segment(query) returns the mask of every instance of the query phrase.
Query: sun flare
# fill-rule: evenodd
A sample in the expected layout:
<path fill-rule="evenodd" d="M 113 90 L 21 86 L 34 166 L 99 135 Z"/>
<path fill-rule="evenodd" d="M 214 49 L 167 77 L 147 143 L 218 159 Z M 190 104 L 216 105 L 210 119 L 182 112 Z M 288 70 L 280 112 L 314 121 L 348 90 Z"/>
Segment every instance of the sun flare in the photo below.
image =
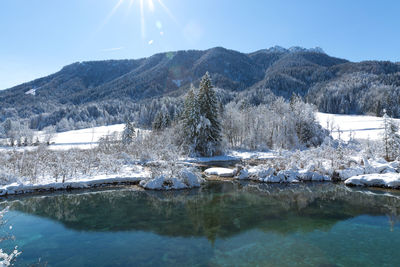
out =
<path fill-rule="evenodd" d="M 175 18 L 169 9 L 163 1 L 164 0 L 118 0 L 104 21 L 102 25 L 103 26 L 107 24 L 110 21 L 117 11 L 125 5 L 130 12 L 135 5 L 139 9 L 140 17 L 141 35 L 142 39 L 146 39 L 146 20 L 145 15 L 146 11 L 154 13 L 156 6 L 161 7 L 168 16 L 176 23 L 177 23 Z M 165 31 L 161 31 L 158 25 L 161 25 L 158 20 L 156 24 L 160 31 L 160 35 L 163 36 Z"/>

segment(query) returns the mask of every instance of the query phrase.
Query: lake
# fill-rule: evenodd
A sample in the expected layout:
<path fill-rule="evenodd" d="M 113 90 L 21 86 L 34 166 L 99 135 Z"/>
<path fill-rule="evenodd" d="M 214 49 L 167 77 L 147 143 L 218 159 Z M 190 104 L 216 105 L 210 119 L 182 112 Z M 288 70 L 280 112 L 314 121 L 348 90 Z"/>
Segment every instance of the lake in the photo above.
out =
<path fill-rule="evenodd" d="M 400 266 L 400 193 L 393 191 L 348 188 L 341 184 L 317 183 L 282 185 L 272 185 L 247 182 L 226 182 L 214 181 L 198 189 L 168 192 L 144 191 L 134 187 L 106 188 L 93 191 L 77 191 L 25 196 L 5 199 L 11 210 L 6 214 L 7 223 L 2 230 L 3 235 L 7 232 L 13 234 L 16 239 L 3 241 L 0 245 L 7 250 L 17 245 L 22 252 L 14 266 L 28 266 L 35 264 L 50 266 Z"/>

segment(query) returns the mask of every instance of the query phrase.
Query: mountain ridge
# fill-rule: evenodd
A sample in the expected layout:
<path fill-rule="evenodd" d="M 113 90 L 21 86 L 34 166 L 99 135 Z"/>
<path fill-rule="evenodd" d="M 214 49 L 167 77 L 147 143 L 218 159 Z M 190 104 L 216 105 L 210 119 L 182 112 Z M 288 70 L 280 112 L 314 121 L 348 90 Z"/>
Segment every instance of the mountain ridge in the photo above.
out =
<path fill-rule="evenodd" d="M 36 116 L 59 114 L 61 109 L 77 108 L 90 105 L 108 105 L 113 102 L 136 104 L 147 103 L 163 97 L 182 97 L 191 84 L 197 85 L 202 75 L 207 71 L 211 74 L 214 85 L 221 90 L 221 94 L 232 100 L 239 95 L 256 95 L 261 93 L 263 99 L 268 94 L 289 98 L 294 93 L 315 104 L 320 111 L 330 111 L 335 113 L 350 112 L 358 113 L 379 112 L 377 107 L 371 107 L 371 104 L 350 103 L 351 109 L 341 107 L 345 101 L 339 101 L 337 110 L 330 104 L 329 110 L 321 93 L 339 84 L 341 80 L 362 75 L 367 73 L 370 83 L 363 89 L 348 89 L 355 92 L 348 101 L 352 102 L 360 90 L 369 91 L 373 83 L 382 84 L 391 95 L 394 91 L 397 102 L 399 78 L 400 63 L 385 61 L 371 61 L 353 62 L 328 55 L 320 48 L 309 49 L 298 47 L 284 48 L 277 46 L 248 53 L 243 53 L 221 47 L 216 47 L 205 50 L 186 50 L 158 53 L 150 57 L 137 59 L 111 60 L 76 62 L 65 66 L 58 72 L 11 88 L 0 91 L 0 122 L 12 118 L 31 120 Z M 399 116 L 400 112 L 396 110 L 392 115 Z M 347 83 L 342 83 L 344 87 L 348 87 Z M 107 114 L 114 111 L 106 110 Z M 113 109 L 123 109 L 121 106 Z M 120 114 L 117 121 L 121 121 Z M 309 97 L 311 91 L 313 98 Z M 254 102 L 266 102 L 262 100 Z"/>

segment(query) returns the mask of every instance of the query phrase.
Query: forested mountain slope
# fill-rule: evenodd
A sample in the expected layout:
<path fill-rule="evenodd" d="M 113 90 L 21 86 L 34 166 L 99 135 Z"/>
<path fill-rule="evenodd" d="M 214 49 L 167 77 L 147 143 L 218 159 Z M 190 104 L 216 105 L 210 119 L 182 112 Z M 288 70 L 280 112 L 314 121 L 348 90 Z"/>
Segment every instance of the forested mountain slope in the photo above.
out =
<path fill-rule="evenodd" d="M 107 124 L 121 122 L 128 116 L 139 124 L 149 125 L 160 108 L 165 104 L 172 117 L 179 113 L 182 102 L 181 98 L 192 83 L 196 86 L 204 73 L 209 71 L 218 94 L 223 103 L 234 101 L 255 105 L 269 101 L 277 96 L 288 98 L 295 92 L 317 106 L 320 111 L 336 113 L 367 113 L 380 114 L 384 108 L 393 116 L 399 117 L 400 85 L 400 63 L 370 61 L 355 63 L 327 55 L 320 49 L 306 49 L 298 47 L 287 49 L 276 47 L 247 54 L 219 47 L 203 51 L 183 51 L 160 53 L 147 58 L 132 60 L 117 60 L 81 62 L 66 66 L 56 73 L 0 92 L 0 124 L 8 118 L 24 120 L 31 128 L 40 129 L 50 125 L 57 125 L 58 130 L 78 128 L 93 124 Z"/>

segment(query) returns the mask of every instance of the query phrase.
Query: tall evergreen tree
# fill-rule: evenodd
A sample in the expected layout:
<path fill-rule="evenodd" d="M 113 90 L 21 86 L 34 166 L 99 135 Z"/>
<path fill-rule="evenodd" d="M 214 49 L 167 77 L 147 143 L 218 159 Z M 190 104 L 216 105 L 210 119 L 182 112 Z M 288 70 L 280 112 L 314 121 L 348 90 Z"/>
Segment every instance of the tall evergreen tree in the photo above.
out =
<path fill-rule="evenodd" d="M 201 79 L 199 91 L 195 92 L 192 88 L 188 95 L 185 104 L 185 112 L 186 120 L 185 127 L 188 132 L 188 136 L 193 152 L 194 152 L 202 156 L 212 156 L 220 149 L 221 137 L 221 126 L 219 113 L 219 103 L 212 85 L 210 76 L 209 77 L 208 71 Z"/>
<path fill-rule="evenodd" d="M 152 126 L 153 130 L 157 131 L 162 130 L 170 126 L 171 122 L 171 118 L 170 117 L 169 112 L 165 105 L 163 105 L 160 111 L 158 111 L 154 119 Z"/>
<path fill-rule="evenodd" d="M 200 111 L 197 99 L 198 95 L 196 88 L 192 84 L 191 87 L 185 98 L 183 114 L 182 113 L 183 123 L 183 136 L 185 144 L 187 145 L 190 153 L 195 155 L 196 151 L 198 135 L 197 128 L 200 120 Z"/>
<path fill-rule="evenodd" d="M 122 134 L 122 142 L 125 144 L 131 144 L 136 135 L 136 131 L 133 123 L 128 119 L 126 121 L 125 127 Z"/>
<path fill-rule="evenodd" d="M 399 129 L 398 125 L 394 122 L 392 118 L 387 115 L 385 110 L 384 109 L 383 122 L 384 130 L 383 137 L 385 153 L 385 156 L 387 160 L 393 160 L 397 158 L 400 154 L 400 136 L 398 133 Z"/>

